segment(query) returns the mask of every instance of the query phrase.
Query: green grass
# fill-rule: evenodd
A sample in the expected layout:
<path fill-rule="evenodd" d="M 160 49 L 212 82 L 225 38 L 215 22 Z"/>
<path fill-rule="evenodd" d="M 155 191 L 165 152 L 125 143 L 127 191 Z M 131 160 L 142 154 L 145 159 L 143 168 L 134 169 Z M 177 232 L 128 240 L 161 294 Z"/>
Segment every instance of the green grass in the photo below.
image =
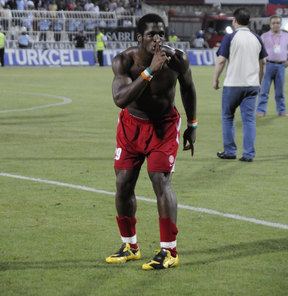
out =
<path fill-rule="evenodd" d="M 138 201 L 138 235 L 143 255 L 141 262 L 132 262 L 125 265 L 113 266 L 105 264 L 104 258 L 119 247 L 120 241 L 115 222 L 114 199 L 110 196 L 0 176 L 0 296 L 21 295 L 122 295 L 245 295 L 288 295 L 288 231 L 180 209 L 178 213 L 178 247 L 181 262 L 180 268 L 156 272 L 145 272 L 140 269 L 141 264 L 150 258 L 159 243 L 156 205 Z M 72 104 L 31 111 L 0 113 L 0 172 L 15 174 L 88 186 L 109 191 L 115 191 L 114 180 L 113 159 L 115 144 L 115 131 L 118 109 L 114 106 L 111 95 L 112 72 L 110 68 L 7 68 L 0 71 L 0 110 L 28 108 L 58 102 L 55 98 L 32 95 L 38 93 L 70 97 Z M 191 159 L 189 153 L 179 150 L 173 184 L 179 203 L 281 223 L 288 224 L 287 196 L 288 164 L 288 118 L 280 118 L 275 115 L 273 98 L 269 101 L 269 115 L 257 120 L 257 157 L 253 163 L 242 163 L 238 161 L 223 161 L 216 158 L 216 152 L 222 149 L 220 113 L 221 92 L 213 91 L 211 85 L 212 67 L 197 67 L 192 69 L 198 96 L 198 117 L 200 125 L 198 130 L 195 159 Z M 155 198 L 144 166 L 137 185 L 136 194 Z M 237 113 L 236 125 L 237 129 L 238 156 L 241 156 L 241 122 Z M 176 103 L 185 121 L 178 90 Z"/>

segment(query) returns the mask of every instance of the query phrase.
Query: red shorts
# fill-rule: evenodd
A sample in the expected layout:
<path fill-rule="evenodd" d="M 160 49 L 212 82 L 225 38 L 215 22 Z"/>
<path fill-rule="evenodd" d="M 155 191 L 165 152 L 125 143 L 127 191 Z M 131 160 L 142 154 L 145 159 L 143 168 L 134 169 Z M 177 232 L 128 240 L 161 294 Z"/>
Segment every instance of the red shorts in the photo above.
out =
<path fill-rule="evenodd" d="M 141 167 L 146 157 L 147 159 L 148 172 L 171 172 L 174 166 L 179 144 L 179 140 L 181 120 L 180 116 L 176 108 L 173 108 L 170 113 L 164 116 L 158 123 L 136 117 L 130 114 L 127 109 L 123 109 L 120 113 L 117 127 L 116 144 L 114 167 L 117 169 L 124 170 Z M 159 137 L 159 127 L 162 132 L 162 136 Z"/>

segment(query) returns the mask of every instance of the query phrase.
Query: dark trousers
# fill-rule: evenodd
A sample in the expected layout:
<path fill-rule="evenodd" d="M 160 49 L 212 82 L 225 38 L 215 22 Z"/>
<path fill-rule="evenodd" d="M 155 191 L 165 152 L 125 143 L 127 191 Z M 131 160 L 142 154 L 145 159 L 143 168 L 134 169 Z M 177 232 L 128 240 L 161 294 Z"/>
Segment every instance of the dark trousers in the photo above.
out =
<path fill-rule="evenodd" d="M 99 51 L 97 51 L 97 58 L 99 65 L 100 66 L 104 66 L 103 55 L 103 51 L 101 50 Z"/>
<path fill-rule="evenodd" d="M 46 41 L 47 39 L 47 32 L 40 32 L 39 41 L 43 41 L 41 40 Z"/>
<path fill-rule="evenodd" d="M 0 62 L 2 66 L 3 68 L 4 66 L 4 58 L 5 48 L 1 48 L 0 51 Z"/>
<path fill-rule="evenodd" d="M 61 32 L 55 32 L 54 35 L 54 40 L 58 42 L 59 41 L 61 40 Z"/>

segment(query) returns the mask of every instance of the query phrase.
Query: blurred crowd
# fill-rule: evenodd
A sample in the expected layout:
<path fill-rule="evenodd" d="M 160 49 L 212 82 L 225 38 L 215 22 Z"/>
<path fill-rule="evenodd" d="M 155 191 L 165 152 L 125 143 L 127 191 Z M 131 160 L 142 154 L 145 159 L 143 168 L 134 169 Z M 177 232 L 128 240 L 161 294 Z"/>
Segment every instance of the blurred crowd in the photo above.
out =
<path fill-rule="evenodd" d="M 58 11 L 78 11 L 101 12 L 115 12 L 118 14 L 124 14 L 137 15 L 141 7 L 141 0 L 76 0 L 0 0 L 0 9 L 23 10 L 35 10 Z"/>
<path fill-rule="evenodd" d="M 16 40 L 22 33 L 29 34 L 32 39 L 36 41 L 72 41 L 77 32 L 84 32 L 90 41 L 95 41 L 95 32 L 98 27 L 106 28 L 127 27 L 131 27 L 135 17 L 141 14 L 141 0 L 32 0 L 0 0 L 0 22 L 7 36 L 7 40 Z"/>

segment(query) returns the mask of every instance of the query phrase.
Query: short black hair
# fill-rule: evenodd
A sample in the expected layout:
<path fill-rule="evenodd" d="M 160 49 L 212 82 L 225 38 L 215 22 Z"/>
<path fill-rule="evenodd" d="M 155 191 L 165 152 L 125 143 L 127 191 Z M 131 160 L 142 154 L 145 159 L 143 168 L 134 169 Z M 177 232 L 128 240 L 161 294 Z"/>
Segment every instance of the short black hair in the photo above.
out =
<path fill-rule="evenodd" d="M 245 8 L 239 8 L 234 11 L 233 16 L 234 16 L 236 20 L 239 25 L 247 26 L 249 23 L 250 19 L 250 15 L 249 11 Z"/>
<path fill-rule="evenodd" d="M 145 30 L 146 30 L 146 24 L 149 23 L 163 23 L 164 28 L 165 26 L 164 20 L 159 16 L 159 15 L 151 13 L 152 14 L 147 14 L 140 18 L 137 24 L 137 33 L 143 35 Z"/>
<path fill-rule="evenodd" d="M 280 19 L 281 23 L 282 21 L 282 17 L 279 15 L 275 14 L 275 15 L 270 16 L 270 23 L 273 19 L 277 19 L 275 18 Z"/>

